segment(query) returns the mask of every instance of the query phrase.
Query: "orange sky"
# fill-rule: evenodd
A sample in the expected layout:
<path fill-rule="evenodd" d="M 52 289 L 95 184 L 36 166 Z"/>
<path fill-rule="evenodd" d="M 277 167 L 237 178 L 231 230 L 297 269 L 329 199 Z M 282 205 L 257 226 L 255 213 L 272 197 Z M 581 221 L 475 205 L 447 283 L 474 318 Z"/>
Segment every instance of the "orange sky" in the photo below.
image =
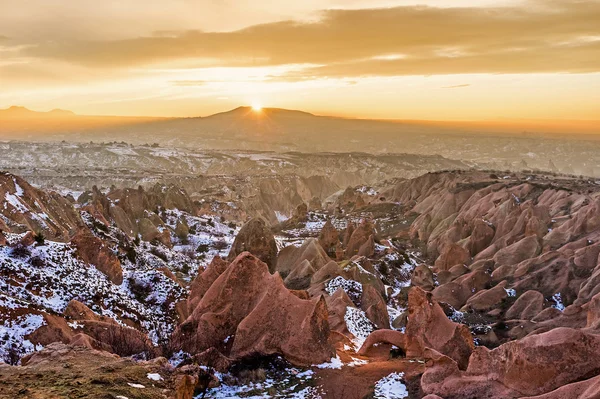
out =
<path fill-rule="evenodd" d="M 528 0 L 428 0 L 311 0 L 299 1 L 199 0 L 105 0 L 101 3 L 89 0 L 36 0 L 18 1 L 0 0 L 0 109 L 16 104 L 39 110 L 62 108 L 85 114 L 176 116 L 205 115 L 255 102 L 265 106 L 300 109 L 315 113 L 370 118 L 453 120 L 504 119 L 600 119 L 600 1 Z"/>

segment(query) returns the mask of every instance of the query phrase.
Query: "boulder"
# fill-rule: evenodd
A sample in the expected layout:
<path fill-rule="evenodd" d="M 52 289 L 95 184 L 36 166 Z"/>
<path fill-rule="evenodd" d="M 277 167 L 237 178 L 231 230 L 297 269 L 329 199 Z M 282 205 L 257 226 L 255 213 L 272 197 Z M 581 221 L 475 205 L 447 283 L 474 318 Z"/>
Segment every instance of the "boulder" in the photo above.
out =
<path fill-rule="evenodd" d="M 512 306 L 508 310 L 505 315 L 506 319 L 532 320 L 533 318 L 543 310 L 544 302 L 544 297 L 540 292 L 533 290 L 529 290 L 518 297 Z"/>
<path fill-rule="evenodd" d="M 240 254 L 246 251 L 251 253 L 267 264 L 271 273 L 275 271 L 277 260 L 277 246 L 273 235 L 263 218 L 255 218 L 243 225 L 235 239 L 229 254 L 227 260 L 231 262 Z"/>
<path fill-rule="evenodd" d="M 468 299 L 465 305 L 460 311 L 464 311 L 475 310 L 473 311 L 483 312 L 491 310 L 499 306 L 508 296 L 505 288 L 507 284 L 506 281 L 502 281 L 501 283 L 490 289 L 480 291 Z"/>

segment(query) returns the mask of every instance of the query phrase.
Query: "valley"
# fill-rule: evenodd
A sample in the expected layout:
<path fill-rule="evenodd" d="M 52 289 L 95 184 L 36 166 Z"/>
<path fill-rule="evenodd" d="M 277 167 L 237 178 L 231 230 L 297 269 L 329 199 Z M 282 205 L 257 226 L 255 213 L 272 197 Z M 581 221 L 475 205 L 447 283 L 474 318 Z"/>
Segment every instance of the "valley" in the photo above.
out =
<path fill-rule="evenodd" d="M 566 392 L 594 391 L 600 373 L 593 359 L 598 350 L 599 184 L 593 179 L 542 172 L 481 171 L 470 164 L 435 156 L 346 154 L 317 154 L 179 150 L 123 144 L 10 143 L 1 167 L 10 170 L 0 175 L 0 307 L 1 397 L 85 397 L 85 391 L 114 398 L 163 397 L 182 398 L 282 397 L 291 398 L 403 398 L 526 397 L 563 398 Z M 92 377 L 53 365 L 52 358 L 91 372 Z M 16 381 L 15 375 L 45 375 L 39 382 Z M 497 368 L 500 361 L 523 373 Z"/>

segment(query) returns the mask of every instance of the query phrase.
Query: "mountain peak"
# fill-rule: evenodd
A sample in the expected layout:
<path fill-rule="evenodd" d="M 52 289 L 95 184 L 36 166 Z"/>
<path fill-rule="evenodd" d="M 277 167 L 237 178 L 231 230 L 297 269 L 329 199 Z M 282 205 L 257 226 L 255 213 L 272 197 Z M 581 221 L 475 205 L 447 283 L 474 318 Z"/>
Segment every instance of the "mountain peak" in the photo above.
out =
<path fill-rule="evenodd" d="M 218 113 L 208 116 L 211 117 L 222 115 L 252 116 L 264 115 L 273 116 L 298 116 L 315 117 L 316 115 L 304 111 L 279 108 L 263 107 L 265 108 L 256 109 L 251 106 L 239 106 L 239 107 L 232 109 L 228 111 Z"/>

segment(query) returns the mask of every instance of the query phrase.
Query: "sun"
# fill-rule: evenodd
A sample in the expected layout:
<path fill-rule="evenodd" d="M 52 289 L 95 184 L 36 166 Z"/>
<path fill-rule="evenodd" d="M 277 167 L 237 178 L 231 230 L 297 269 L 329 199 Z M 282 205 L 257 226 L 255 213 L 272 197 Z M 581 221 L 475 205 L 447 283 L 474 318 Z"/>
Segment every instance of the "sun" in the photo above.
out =
<path fill-rule="evenodd" d="M 256 112 L 258 112 L 262 111 L 263 107 L 261 106 L 263 105 L 258 102 L 253 102 L 251 106 L 252 110 Z"/>

